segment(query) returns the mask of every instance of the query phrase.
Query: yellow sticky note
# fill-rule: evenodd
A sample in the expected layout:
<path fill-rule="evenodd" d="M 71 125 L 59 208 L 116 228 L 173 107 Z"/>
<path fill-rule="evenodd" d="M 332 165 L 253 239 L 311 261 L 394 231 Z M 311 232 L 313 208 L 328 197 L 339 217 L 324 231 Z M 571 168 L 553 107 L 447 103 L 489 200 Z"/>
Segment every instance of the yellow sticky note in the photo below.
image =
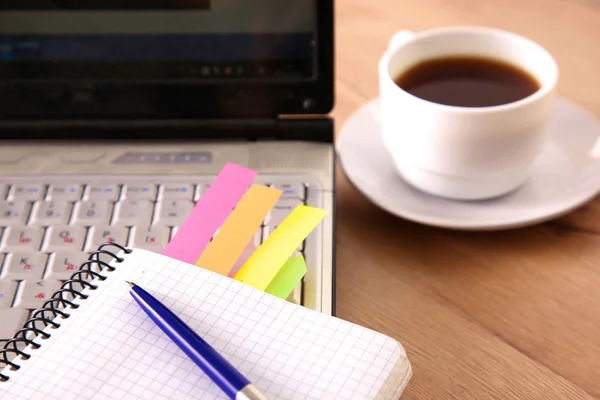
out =
<path fill-rule="evenodd" d="M 303 256 L 298 256 L 288 260 L 283 266 L 265 290 L 265 292 L 286 300 L 300 282 L 307 272 L 307 267 Z"/>
<path fill-rule="evenodd" d="M 217 234 L 202 253 L 195 264 L 208 270 L 227 276 L 251 240 L 269 212 L 273 207 L 281 195 L 283 191 L 269 187 L 254 184 L 247 191 L 221 227 Z"/>
<path fill-rule="evenodd" d="M 264 291 L 275 277 L 279 271 L 309 234 L 319 224 L 326 214 L 326 210 L 304 205 L 300 205 L 291 212 L 288 216 L 268 237 L 247 261 L 236 275 L 234 279 Z"/>

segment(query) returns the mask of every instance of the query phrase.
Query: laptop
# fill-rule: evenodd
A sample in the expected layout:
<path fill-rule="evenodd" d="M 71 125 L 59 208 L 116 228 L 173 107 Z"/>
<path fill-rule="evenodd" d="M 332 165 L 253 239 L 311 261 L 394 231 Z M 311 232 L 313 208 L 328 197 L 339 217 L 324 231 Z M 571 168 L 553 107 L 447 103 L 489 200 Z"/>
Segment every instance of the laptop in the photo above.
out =
<path fill-rule="evenodd" d="M 161 252 L 206 189 L 228 161 L 260 172 L 256 182 L 283 189 L 283 195 L 253 240 L 257 247 L 299 203 L 326 209 L 329 215 L 297 251 L 305 256 L 309 272 L 288 300 L 330 315 L 335 315 L 334 208 L 334 123 L 328 115 L 333 106 L 333 0 L 89 0 L 1 0 L 0 5 L 0 293 L 0 340 L 7 342 L 102 243 L 111 242 Z"/>

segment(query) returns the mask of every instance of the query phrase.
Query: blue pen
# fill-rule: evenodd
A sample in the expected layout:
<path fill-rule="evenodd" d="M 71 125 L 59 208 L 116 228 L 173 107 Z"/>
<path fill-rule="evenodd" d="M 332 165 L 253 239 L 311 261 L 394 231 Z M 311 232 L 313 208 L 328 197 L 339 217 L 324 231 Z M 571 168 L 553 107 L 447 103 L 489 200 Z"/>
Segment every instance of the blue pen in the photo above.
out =
<path fill-rule="evenodd" d="M 231 400 L 268 400 L 265 396 L 245 377 L 204 340 L 163 304 L 143 289 L 131 282 L 127 282 L 131 287 L 130 293 L 140 306 L 149 316 L 170 338 L 174 342 L 217 384 Z"/>

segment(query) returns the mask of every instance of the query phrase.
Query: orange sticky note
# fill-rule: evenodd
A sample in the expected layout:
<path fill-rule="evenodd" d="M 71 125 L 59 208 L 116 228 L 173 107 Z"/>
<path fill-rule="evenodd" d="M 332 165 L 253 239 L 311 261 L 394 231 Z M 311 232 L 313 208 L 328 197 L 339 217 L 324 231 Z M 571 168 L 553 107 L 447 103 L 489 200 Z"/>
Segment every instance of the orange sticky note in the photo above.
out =
<path fill-rule="evenodd" d="M 235 263 L 240 257 L 262 223 L 281 195 L 283 191 L 269 187 L 253 184 L 248 190 L 223 224 L 219 231 L 200 256 L 195 264 L 200 267 L 227 276 Z"/>

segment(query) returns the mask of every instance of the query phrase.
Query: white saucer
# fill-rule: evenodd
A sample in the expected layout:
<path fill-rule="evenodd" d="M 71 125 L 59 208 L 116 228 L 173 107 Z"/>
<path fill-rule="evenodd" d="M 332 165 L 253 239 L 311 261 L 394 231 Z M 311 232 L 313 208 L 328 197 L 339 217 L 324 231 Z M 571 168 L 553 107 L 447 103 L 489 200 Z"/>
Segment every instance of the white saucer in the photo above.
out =
<path fill-rule="evenodd" d="M 429 195 L 410 186 L 397 174 L 389 154 L 382 141 L 379 131 L 379 101 L 375 100 L 358 109 L 347 121 L 342 129 L 336 146 L 342 169 L 351 183 L 376 205 L 397 216 L 428 225 L 461 230 L 494 230 L 521 227 L 538 223 L 564 215 L 592 199 L 600 190 L 600 122 L 583 108 L 563 98 L 558 98 L 554 115 L 550 124 L 550 140 L 543 154 L 538 161 L 529 180 L 517 190 L 502 197 L 483 201 L 454 201 Z"/>

